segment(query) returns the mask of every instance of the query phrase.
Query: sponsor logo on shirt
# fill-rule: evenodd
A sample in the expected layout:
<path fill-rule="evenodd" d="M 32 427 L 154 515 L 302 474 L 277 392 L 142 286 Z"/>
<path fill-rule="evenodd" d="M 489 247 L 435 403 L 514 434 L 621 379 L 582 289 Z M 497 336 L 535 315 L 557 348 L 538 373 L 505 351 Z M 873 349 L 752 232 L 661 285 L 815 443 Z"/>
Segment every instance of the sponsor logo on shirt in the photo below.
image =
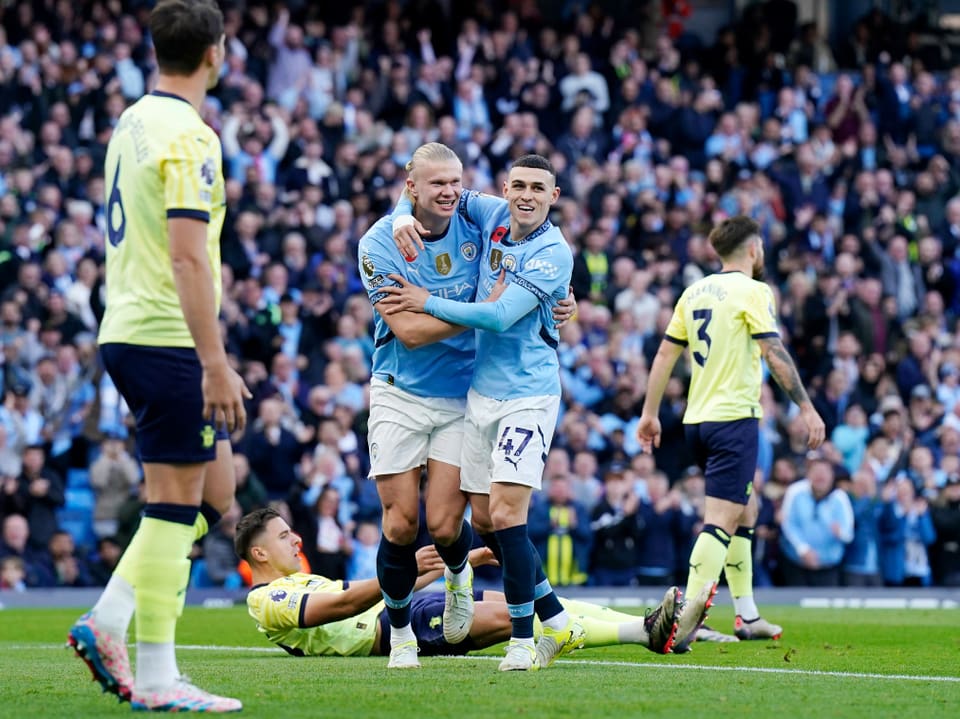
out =
<path fill-rule="evenodd" d="M 524 270 L 530 272 L 538 272 L 546 278 L 551 279 L 555 278 L 559 272 L 559 268 L 555 265 L 541 258 L 532 258 L 525 263 Z"/>

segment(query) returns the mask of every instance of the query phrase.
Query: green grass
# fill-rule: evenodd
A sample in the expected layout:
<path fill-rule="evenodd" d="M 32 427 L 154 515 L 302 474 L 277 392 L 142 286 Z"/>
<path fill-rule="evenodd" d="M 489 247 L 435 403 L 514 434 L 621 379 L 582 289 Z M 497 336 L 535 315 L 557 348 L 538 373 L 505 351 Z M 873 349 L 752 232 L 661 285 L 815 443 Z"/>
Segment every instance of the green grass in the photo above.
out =
<path fill-rule="evenodd" d="M 492 658 L 502 654 L 498 647 L 471 659 L 424 658 L 422 671 L 388 672 L 383 657 L 350 659 L 292 658 L 281 652 L 250 651 L 267 648 L 243 608 L 205 609 L 188 607 L 178 629 L 179 665 L 203 688 L 243 699 L 246 716 L 294 719 L 321 717 L 387 717 L 391 719 L 595 718 L 668 717 L 672 719 L 882 717 L 915 718 L 960 716 L 960 681 L 936 681 L 934 677 L 960 678 L 960 612 L 949 610 L 814 610 L 791 607 L 768 608 L 764 614 L 788 628 L 779 642 L 746 642 L 722 645 L 698 643 L 689 655 L 660 657 L 634 646 L 583 650 L 540 673 L 500 675 Z M 99 691 L 82 662 L 60 647 L 77 610 L 0 610 L 0 717 L 66 718 L 128 716 L 131 709 Z M 713 627 L 730 630 L 732 617 L 728 607 L 718 607 L 710 616 Z M 925 679 L 896 678 L 896 674 Z"/>

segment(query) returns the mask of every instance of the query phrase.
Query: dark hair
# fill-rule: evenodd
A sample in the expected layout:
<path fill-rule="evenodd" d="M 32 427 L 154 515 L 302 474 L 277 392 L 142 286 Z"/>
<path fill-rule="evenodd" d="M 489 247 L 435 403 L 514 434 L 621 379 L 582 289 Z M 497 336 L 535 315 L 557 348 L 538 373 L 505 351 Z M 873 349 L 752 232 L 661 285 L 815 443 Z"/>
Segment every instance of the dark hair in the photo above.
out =
<path fill-rule="evenodd" d="M 556 183 L 557 175 L 556 170 L 548 159 L 540 155 L 534 154 L 527 154 L 518 158 L 513 162 L 512 167 L 524 167 L 544 170 L 550 173 Z"/>
<path fill-rule="evenodd" d="M 725 219 L 721 222 L 710 232 L 708 240 L 722 259 L 731 256 L 749 239 L 760 234 L 760 228 L 757 222 L 748 217 L 740 215 Z"/>
<path fill-rule="evenodd" d="M 235 530 L 234 546 L 236 555 L 241 558 L 250 561 L 249 552 L 251 547 L 263 532 L 270 521 L 281 516 L 276 510 L 270 507 L 256 509 L 240 519 Z"/>
<path fill-rule="evenodd" d="M 174 75 L 191 75 L 199 68 L 204 54 L 211 45 L 216 45 L 224 34 L 224 22 L 222 13 L 214 0 L 161 0 L 152 11 L 149 18 L 149 28 L 161 72 Z"/>

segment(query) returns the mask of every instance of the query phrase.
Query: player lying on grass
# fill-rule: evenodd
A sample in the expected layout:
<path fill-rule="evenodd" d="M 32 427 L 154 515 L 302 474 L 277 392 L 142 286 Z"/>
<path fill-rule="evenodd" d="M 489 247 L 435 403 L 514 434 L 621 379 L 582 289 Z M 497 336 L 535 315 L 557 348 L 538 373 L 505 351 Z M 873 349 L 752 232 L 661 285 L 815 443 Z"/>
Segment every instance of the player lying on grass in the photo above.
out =
<path fill-rule="evenodd" d="M 236 553 L 250 564 L 254 585 L 247 598 L 248 612 L 257 621 L 259 630 L 272 642 L 294 655 L 368 656 L 389 654 L 389 627 L 377 579 L 343 582 L 301 572 L 299 556 L 301 540 L 276 511 L 266 508 L 247 514 L 238 524 L 235 540 Z M 637 643 L 658 654 L 670 652 L 681 610 L 676 587 L 670 587 L 661 603 L 641 618 L 580 601 L 560 599 L 568 612 L 578 616 L 585 630 L 584 642 L 578 648 Z M 442 639 L 443 592 L 416 594 L 412 601 L 412 625 L 422 655 L 461 655 L 508 640 L 511 634 L 511 623 L 503 593 L 487 591 L 477 593 L 473 625 L 467 638 L 454 646 Z M 418 590 L 442 575 L 444 564 L 432 546 L 418 550 Z M 473 550 L 469 558 L 473 566 L 494 562 L 490 549 Z M 691 600 L 683 610 L 703 614 L 708 607 L 695 605 Z"/>

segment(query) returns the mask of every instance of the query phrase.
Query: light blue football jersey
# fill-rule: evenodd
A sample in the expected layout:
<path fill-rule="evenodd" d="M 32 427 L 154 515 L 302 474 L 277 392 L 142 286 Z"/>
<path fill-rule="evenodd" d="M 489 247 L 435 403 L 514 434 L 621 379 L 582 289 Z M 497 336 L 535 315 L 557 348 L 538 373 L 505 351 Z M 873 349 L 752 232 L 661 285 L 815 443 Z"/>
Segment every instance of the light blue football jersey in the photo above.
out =
<path fill-rule="evenodd" d="M 571 250 L 560 230 L 548 220 L 518 243 L 510 237 L 510 213 L 505 200 L 465 190 L 461 196 L 457 214 L 480 226 L 482 241 L 476 304 L 456 307 L 451 302 L 429 301 L 427 311 L 443 319 L 480 328 L 472 386 L 479 394 L 496 399 L 512 399 L 524 397 L 561 394 L 557 350 L 559 338 L 552 315 L 553 305 L 567 296 L 573 261 Z M 491 331 L 492 304 L 479 304 L 488 297 L 499 276 L 501 268 L 506 269 L 508 283 L 521 287 L 537 299 L 536 305 L 517 320 L 497 331 Z M 509 289 L 497 303 L 511 302 Z M 512 312 L 509 308 L 499 315 Z"/>
<path fill-rule="evenodd" d="M 358 255 L 360 275 L 371 302 L 375 306 L 386 295 L 380 290 L 384 286 L 397 284 L 388 278 L 388 274 L 396 274 L 440 297 L 463 302 L 472 302 L 476 294 L 480 248 L 479 226 L 463 215 L 454 214 L 444 235 L 424 239 L 425 249 L 413 262 L 406 262 L 394 243 L 392 225 L 393 215 L 380 219 L 360 239 Z M 476 346 L 475 332 L 468 330 L 450 338 L 415 349 L 406 349 L 377 311 L 375 315 L 375 349 L 372 362 L 372 376 L 420 397 L 465 397 L 472 378 Z"/>

